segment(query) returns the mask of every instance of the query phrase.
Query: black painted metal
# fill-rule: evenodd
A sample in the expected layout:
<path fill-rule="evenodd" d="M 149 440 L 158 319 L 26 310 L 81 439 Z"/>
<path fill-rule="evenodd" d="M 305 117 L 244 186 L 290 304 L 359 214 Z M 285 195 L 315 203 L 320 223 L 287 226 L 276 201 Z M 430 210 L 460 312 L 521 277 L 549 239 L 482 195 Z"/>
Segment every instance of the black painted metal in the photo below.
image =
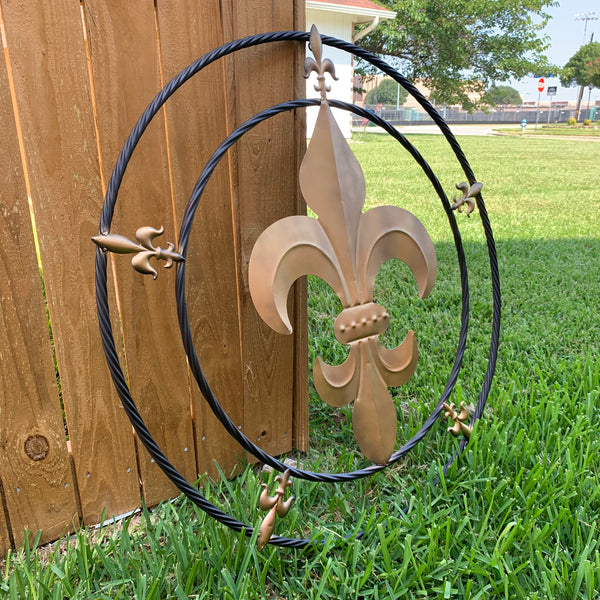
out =
<path fill-rule="evenodd" d="M 186 481 L 169 461 L 151 436 L 131 396 L 118 358 L 111 326 L 107 289 L 107 262 L 105 253 L 98 249 L 96 259 L 96 288 L 98 313 L 102 342 L 113 381 L 126 412 L 136 432 L 149 453 L 173 483 L 206 513 L 236 531 L 244 531 L 251 536 L 254 529 L 214 506 Z M 280 41 L 307 42 L 309 33 L 288 31 L 250 36 L 220 47 L 203 56 L 182 71 L 161 90 L 148 106 L 132 130 L 116 162 L 106 194 L 99 227 L 99 234 L 109 234 L 119 188 L 131 155 L 149 123 L 168 98 L 186 81 L 215 60 L 242 49 L 262 44 Z M 436 191 L 447 214 L 454 238 L 460 270 L 462 297 L 461 326 L 454 364 L 444 390 L 435 408 L 416 435 L 392 455 L 389 465 L 398 460 L 413 448 L 428 432 L 442 410 L 441 405 L 449 398 L 459 373 L 466 345 L 469 311 L 469 294 L 466 261 L 459 231 L 446 195 L 431 168 L 412 144 L 386 121 L 356 106 L 330 99 L 332 106 L 353 112 L 374 122 L 399 141 L 420 165 Z M 185 263 L 179 263 L 177 272 L 176 295 L 180 325 L 185 348 L 196 380 L 213 411 L 228 431 L 246 449 L 266 463 L 281 471 L 290 468 L 257 447 L 241 433 L 225 413 L 212 392 L 201 369 L 194 347 L 188 322 L 185 295 Z M 182 222 L 179 251 L 185 256 L 194 213 L 212 171 L 226 150 L 246 132 L 260 122 L 284 111 L 319 104 L 319 100 L 294 100 L 270 108 L 254 116 L 226 138 L 208 162 L 193 191 Z M 481 194 L 476 197 L 487 241 L 492 283 L 493 313 L 491 340 L 486 374 L 471 423 L 481 417 L 488 397 L 496 364 L 500 327 L 500 286 L 494 238 Z M 470 184 L 475 183 L 475 177 L 463 152 L 448 126 L 434 108 L 409 81 L 376 56 L 352 44 L 327 36 L 322 36 L 323 43 L 356 55 L 377 67 L 397 81 L 415 97 L 438 126 L 453 150 Z M 342 482 L 373 474 L 386 467 L 379 465 L 372 465 L 363 469 L 348 473 L 314 473 L 297 469 L 290 469 L 295 477 L 312 481 Z M 310 544 L 311 540 L 273 536 L 270 543 L 284 547 L 303 548 Z M 445 467 L 445 471 L 466 446 L 467 440 L 463 439 L 456 454 Z"/>

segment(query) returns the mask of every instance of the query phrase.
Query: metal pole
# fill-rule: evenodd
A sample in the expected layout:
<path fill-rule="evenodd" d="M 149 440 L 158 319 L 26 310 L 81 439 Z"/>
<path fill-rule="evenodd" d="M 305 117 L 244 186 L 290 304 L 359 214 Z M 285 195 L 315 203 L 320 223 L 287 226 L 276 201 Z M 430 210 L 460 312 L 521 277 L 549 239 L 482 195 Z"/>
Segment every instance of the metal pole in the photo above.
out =
<path fill-rule="evenodd" d="M 580 86 L 577 102 L 576 109 L 576 113 L 575 117 L 577 123 L 579 120 L 581 105 L 583 94 L 584 86 Z"/>
<path fill-rule="evenodd" d="M 538 98 L 536 114 L 536 121 L 534 131 L 537 131 L 538 121 L 539 117 L 540 103 L 541 92 L 538 92 Z"/>
<path fill-rule="evenodd" d="M 550 107 L 548 111 L 547 125 L 551 124 L 550 123 L 550 119 L 552 111 L 552 94 L 550 97 Z"/>
<path fill-rule="evenodd" d="M 575 13 L 575 21 L 584 21 L 584 28 L 583 43 L 585 46 L 585 41 L 587 30 L 587 24 L 589 20 L 598 20 L 595 10 L 587 13 Z"/>
<path fill-rule="evenodd" d="M 587 24 L 589 20 L 598 20 L 598 18 L 595 11 L 584 13 L 579 13 L 575 14 L 575 21 L 584 21 L 584 26 L 583 45 L 585 45 L 585 41 L 587 30 Z M 576 114 L 575 118 L 578 123 L 580 112 L 584 86 L 582 85 L 580 88 L 577 103 Z M 591 43 L 593 40 L 593 33 L 592 33 L 590 41 Z"/>

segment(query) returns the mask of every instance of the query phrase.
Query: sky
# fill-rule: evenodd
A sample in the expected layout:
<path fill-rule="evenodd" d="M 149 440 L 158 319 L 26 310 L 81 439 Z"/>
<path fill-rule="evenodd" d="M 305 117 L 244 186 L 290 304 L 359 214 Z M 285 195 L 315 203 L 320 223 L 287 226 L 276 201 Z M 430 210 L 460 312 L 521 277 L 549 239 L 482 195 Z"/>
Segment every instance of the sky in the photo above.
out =
<path fill-rule="evenodd" d="M 584 32 L 586 24 L 585 20 L 576 20 L 576 15 L 581 15 L 587 13 L 595 13 L 596 20 L 588 20 L 585 35 L 585 43 L 589 43 L 591 34 L 594 33 L 594 41 L 600 42 L 600 0 L 561 0 L 558 6 L 546 10 L 552 17 L 543 32 L 550 37 L 550 47 L 545 54 L 551 63 L 563 67 L 584 42 Z M 537 84 L 537 78 L 528 77 L 522 80 L 507 82 L 520 92 L 524 102 L 537 101 L 538 97 Z M 558 77 L 546 78 L 546 86 L 553 85 L 558 87 L 557 94 L 553 97 L 553 101 L 576 101 L 579 87 L 567 88 L 562 87 Z M 591 93 L 591 104 L 600 99 L 600 90 L 594 88 Z M 588 98 L 588 91 L 586 87 L 583 97 L 583 105 L 585 108 Z M 545 90 L 541 96 L 541 101 L 548 101 Z"/>

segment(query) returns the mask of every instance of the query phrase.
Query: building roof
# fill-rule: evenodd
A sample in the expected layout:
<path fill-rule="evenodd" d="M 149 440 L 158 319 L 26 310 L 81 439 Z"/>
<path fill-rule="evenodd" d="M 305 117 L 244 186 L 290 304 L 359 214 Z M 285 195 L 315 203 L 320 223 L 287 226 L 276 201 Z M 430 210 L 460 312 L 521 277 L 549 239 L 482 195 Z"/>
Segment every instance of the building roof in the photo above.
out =
<path fill-rule="evenodd" d="M 338 12 L 360 16 L 386 18 L 386 19 L 395 18 L 396 13 L 381 6 L 370 0 L 306 0 L 306 8 L 309 8 L 334 12 Z"/>

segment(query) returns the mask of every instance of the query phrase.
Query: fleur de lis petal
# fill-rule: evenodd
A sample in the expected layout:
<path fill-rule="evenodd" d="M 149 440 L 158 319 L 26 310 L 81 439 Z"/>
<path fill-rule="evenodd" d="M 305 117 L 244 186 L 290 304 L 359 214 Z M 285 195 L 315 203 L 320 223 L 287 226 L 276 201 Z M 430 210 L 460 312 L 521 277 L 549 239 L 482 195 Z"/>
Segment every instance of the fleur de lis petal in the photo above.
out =
<path fill-rule="evenodd" d="M 286 470 L 282 476 L 278 476 L 274 479 L 279 483 L 274 496 L 269 496 L 268 491 L 268 485 L 262 484 L 263 489 L 259 501 L 260 510 L 269 512 L 261 524 L 257 541 L 257 547 L 260 550 L 267 544 L 273 534 L 277 517 L 284 517 L 288 513 L 292 503 L 295 499 L 292 495 L 284 502 L 283 498 L 287 489 L 293 484 L 289 481 L 290 470 Z"/>
<path fill-rule="evenodd" d="M 343 406 L 353 401 L 353 428 L 355 437 L 363 454 L 375 463 L 386 464 L 393 451 L 396 438 L 396 409 L 388 388 L 405 383 L 413 374 L 418 357 L 418 348 L 414 332 L 409 331 L 404 341 L 395 349 L 387 349 L 380 344 L 379 337 L 388 328 L 390 316 L 384 308 L 373 301 L 375 279 L 382 264 L 390 258 L 399 258 L 409 266 L 416 278 L 419 296 L 423 298 L 429 294 L 435 281 L 437 266 L 434 246 L 424 227 L 414 215 L 399 207 L 383 206 L 362 213 L 366 192 L 362 170 L 337 125 L 326 100 L 322 100 L 312 139 L 300 168 L 299 181 L 306 203 L 319 217 L 291 216 L 274 223 L 261 234 L 254 247 L 249 266 L 249 285 L 254 304 L 262 319 L 278 333 L 289 334 L 292 330 L 287 310 L 287 297 L 292 283 L 301 275 L 314 274 L 328 282 L 342 301 L 343 309 L 333 326 L 337 341 L 350 346 L 349 356 L 343 364 L 334 367 L 316 359 L 313 373 L 315 386 L 320 396 L 330 405 Z"/>
<path fill-rule="evenodd" d="M 110 251 L 121 254 L 135 254 L 131 261 L 133 268 L 143 274 L 151 274 L 153 279 L 157 279 L 157 272 L 151 265 L 149 261 L 153 258 L 166 261 L 165 268 L 171 268 L 174 262 L 184 261 L 184 257 L 174 251 L 175 246 L 172 242 L 167 242 L 167 249 L 153 246 L 152 240 L 164 233 L 164 228 L 156 229 L 149 226 L 138 228 L 135 235 L 137 243 L 132 241 L 126 237 L 118 234 L 97 235 L 92 238 L 93 242 L 104 251 Z"/>

